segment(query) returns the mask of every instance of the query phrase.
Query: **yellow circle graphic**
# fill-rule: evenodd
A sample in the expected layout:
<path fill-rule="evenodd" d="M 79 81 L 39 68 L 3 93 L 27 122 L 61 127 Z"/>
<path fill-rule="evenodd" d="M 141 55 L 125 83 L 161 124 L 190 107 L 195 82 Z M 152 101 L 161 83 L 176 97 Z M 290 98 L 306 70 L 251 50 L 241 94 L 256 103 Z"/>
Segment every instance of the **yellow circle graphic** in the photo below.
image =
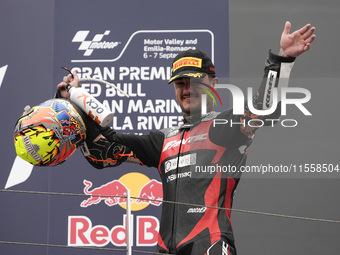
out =
<path fill-rule="evenodd" d="M 126 188 L 130 190 L 130 196 L 133 197 L 138 197 L 141 190 L 144 185 L 150 181 L 150 180 L 146 175 L 136 172 L 132 172 L 126 174 L 122 176 L 117 180 L 121 181 L 126 187 Z M 140 203 L 138 204 L 136 203 L 137 199 L 133 198 L 131 202 L 131 211 L 137 211 L 141 210 L 145 208 L 150 204 L 147 203 Z M 126 209 L 126 203 L 122 203 L 118 204 L 124 209 Z"/>

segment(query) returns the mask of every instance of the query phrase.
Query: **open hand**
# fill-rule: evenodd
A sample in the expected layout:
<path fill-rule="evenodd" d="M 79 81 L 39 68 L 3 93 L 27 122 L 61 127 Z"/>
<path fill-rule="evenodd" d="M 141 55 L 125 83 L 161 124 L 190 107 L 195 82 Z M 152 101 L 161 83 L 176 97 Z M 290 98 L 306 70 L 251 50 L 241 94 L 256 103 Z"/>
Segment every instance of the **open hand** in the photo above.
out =
<path fill-rule="evenodd" d="M 300 55 L 306 51 L 310 49 L 311 44 L 314 40 L 316 36 L 314 33 L 315 31 L 315 27 L 311 27 L 310 23 L 306 25 L 301 28 L 290 34 L 291 26 L 291 22 L 287 21 L 284 28 L 281 38 L 280 44 L 281 48 L 280 50 L 280 54 L 285 57 L 296 57 Z"/>

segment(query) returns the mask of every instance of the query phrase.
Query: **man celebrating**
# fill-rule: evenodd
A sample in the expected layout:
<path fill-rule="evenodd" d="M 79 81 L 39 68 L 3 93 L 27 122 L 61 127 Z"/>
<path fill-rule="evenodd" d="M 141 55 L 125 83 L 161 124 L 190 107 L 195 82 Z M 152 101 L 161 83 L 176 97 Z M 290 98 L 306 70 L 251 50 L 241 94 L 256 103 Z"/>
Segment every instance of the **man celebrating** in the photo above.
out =
<path fill-rule="evenodd" d="M 118 134 L 109 127 L 105 128 L 97 127 L 106 139 L 106 143 L 122 144 L 132 150 L 138 158 L 141 164 L 158 169 L 163 185 L 163 196 L 165 201 L 171 201 L 175 203 L 163 203 L 158 245 L 158 252 L 181 254 L 237 254 L 230 219 L 230 211 L 221 208 L 232 208 L 233 194 L 241 176 L 240 171 L 227 172 L 216 171 L 212 174 L 204 169 L 212 167 L 219 169 L 226 166 L 239 170 L 241 166 L 245 165 L 247 154 L 247 149 L 252 142 L 256 127 L 244 125 L 213 125 L 214 119 L 223 119 L 240 123 L 248 123 L 250 119 L 262 117 L 251 113 L 247 107 L 243 116 L 233 114 L 231 109 L 219 113 L 214 111 L 213 102 L 207 98 L 206 114 L 202 115 L 202 96 L 208 91 L 213 91 L 218 79 L 215 75 L 215 68 L 210 58 L 204 53 L 198 50 L 188 50 L 177 55 L 173 62 L 173 71 L 169 83 L 173 83 L 177 100 L 183 112 L 184 121 L 183 125 L 154 132 L 141 136 L 126 134 Z M 281 38 L 279 56 L 269 51 L 269 56 L 266 62 L 264 78 L 257 94 L 253 99 L 253 104 L 256 109 L 260 110 L 264 109 L 264 95 L 269 71 L 275 72 L 278 78 L 289 78 L 290 71 L 296 57 L 308 50 L 315 37 L 314 33 L 315 28 L 308 24 L 295 32 L 290 33 L 291 26 L 290 22 L 286 22 Z M 68 83 L 76 87 L 78 86 L 78 75 L 73 71 L 74 79 L 70 74 L 58 87 L 60 96 L 64 98 L 70 97 L 65 88 Z M 279 79 L 274 86 L 280 89 Z M 91 146 L 89 142 L 87 150 L 91 154 Z M 88 129 L 87 134 L 93 132 Z"/>

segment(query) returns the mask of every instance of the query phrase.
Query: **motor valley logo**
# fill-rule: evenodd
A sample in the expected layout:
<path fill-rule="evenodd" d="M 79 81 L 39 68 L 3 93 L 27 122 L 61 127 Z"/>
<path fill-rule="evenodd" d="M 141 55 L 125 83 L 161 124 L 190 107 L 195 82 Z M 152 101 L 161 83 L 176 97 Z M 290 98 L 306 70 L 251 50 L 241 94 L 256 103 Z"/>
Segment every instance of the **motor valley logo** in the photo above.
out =
<path fill-rule="evenodd" d="M 143 174 L 135 172 L 131 172 L 124 175 L 117 180 L 114 180 L 102 185 L 99 187 L 92 187 L 92 182 L 87 180 L 83 180 L 84 186 L 84 194 L 91 196 L 89 198 L 81 202 L 80 207 L 88 207 L 93 205 L 98 204 L 102 201 L 109 206 L 113 206 L 118 205 L 124 209 L 126 209 L 126 193 L 129 188 L 132 199 L 131 200 L 131 211 L 137 211 L 145 209 L 147 206 L 151 205 L 158 206 L 162 204 L 163 195 L 162 188 L 162 183 L 150 178 Z"/>
<path fill-rule="evenodd" d="M 107 41 L 103 40 L 104 37 L 110 34 L 111 30 L 107 30 L 102 34 L 95 34 L 91 40 L 86 40 L 90 32 L 89 30 L 79 30 L 75 35 L 72 40 L 72 42 L 79 43 L 80 43 L 78 50 L 83 51 L 84 51 L 84 56 L 91 56 L 94 50 L 110 50 L 116 48 L 122 42 L 112 41 Z"/>

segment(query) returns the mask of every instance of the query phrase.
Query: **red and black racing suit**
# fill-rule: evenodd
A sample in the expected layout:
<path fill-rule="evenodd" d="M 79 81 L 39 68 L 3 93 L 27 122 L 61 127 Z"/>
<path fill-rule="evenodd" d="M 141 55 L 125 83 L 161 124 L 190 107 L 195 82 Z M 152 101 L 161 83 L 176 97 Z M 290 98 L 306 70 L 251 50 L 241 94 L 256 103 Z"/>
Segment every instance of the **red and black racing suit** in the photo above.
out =
<path fill-rule="evenodd" d="M 210 207 L 232 208 L 233 196 L 241 175 L 240 167 L 245 165 L 247 154 L 247 149 L 251 143 L 256 127 L 252 126 L 237 124 L 251 120 L 264 118 L 262 116 L 254 115 L 249 112 L 246 106 L 244 116 L 234 115 L 231 109 L 221 113 L 210 112 L 202 118 L 194 120 L 179 127 L 152 132 L 147 135 L 140 136 L 128 134 L 117 134 L 110 128 L 101 128 L 101 134 L 107 139 L 106 143 L 117 147 L 115 156 L 119 164 L 128 158 L 125 152 L 121 153 L 125 158 L 119 157 L 119 150 L 125 151 L 126 147 L 131 149 L 143 165 L 157 168 L 163 184 L 163 199 L 180 203 L 163 203 L 158 244 L 158 251 L 166 253 L 187 254 L 214 254 L 211 249 L 209 253 L 207 249 L 220 240 L 226 242 L 222 244 L 225 254 L 236 254 L 232 226 L 230 220 L 230 210 L 217 209 Z M 295 58 L 286 58 L 270 53 L 266 63 L 264 78 L 256 96 L 254 97 L 253 104 L 259 110 L 268 108 L 264 105 L 270 101 L 272 86 L 278 87 L 287 85 L 283 78 L 288 78 Z M 89 162 L 99 168 L 109 166 L 95 159 L 108 157 L 107 152 L 102 151 L 102 156 L 91 156 L 91 143 L 87 142 L 88 149 L 86 155 Z M 270 119 L 279 118 L 280 106 L 272 115 Z M 217 124 L 216 120 L 226 120 L 227 124 Z"/>

